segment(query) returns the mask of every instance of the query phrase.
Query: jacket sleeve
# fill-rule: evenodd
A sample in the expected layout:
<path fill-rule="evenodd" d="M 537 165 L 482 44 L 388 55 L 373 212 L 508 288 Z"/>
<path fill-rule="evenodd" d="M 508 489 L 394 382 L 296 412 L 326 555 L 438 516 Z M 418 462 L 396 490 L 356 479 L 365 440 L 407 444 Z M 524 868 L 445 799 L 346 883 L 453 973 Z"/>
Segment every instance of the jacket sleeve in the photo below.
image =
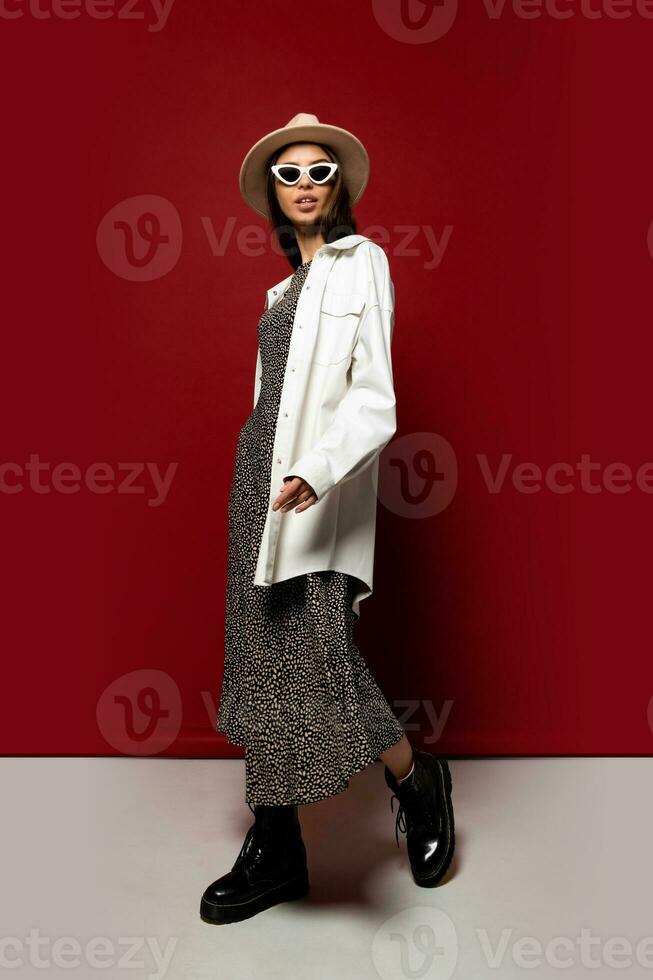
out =
<path fill-rule="evenodd" d="M 260 350 L 258 346 L 257 354 L 256 369 L 254 387 L 254 408 L 255 408 L 258 400 L 261 384 L 262 362 Z"/>
<path fill-rule="evenodd" d="M 351 384 L 339 405 L 332 421 L 317 443 L 290 467 L 285 477 L 299 476 L 312 486 L 319 501 L 332 487 L 358 476 L 377 457 L 396 431 L 396 400 L 394 391 L 391 346 L 394 324 L 394 289 L 390 279 L 386 254 L 380 249 L 383 256 L 381 263 L 377 262 L 377 275 L 372 277 L 369 294 L 370 305 L 366 307 L 352 355 Z"/>

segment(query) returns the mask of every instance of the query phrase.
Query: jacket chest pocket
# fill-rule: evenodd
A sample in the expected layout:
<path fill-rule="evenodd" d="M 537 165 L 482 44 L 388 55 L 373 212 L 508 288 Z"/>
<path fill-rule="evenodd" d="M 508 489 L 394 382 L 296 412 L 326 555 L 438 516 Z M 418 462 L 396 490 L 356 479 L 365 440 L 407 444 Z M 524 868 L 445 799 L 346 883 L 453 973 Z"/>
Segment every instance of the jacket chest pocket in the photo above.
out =
<path fill-rule="evenodd" d="M 350 356 L 353 349 L 356 334 L 366 299 L 364 295 L 353 293 L 337 293 L 326 287 L 323 293 L 317 336 L 312 360 L 319 364 L 324 365 L 337 363 Z"/>

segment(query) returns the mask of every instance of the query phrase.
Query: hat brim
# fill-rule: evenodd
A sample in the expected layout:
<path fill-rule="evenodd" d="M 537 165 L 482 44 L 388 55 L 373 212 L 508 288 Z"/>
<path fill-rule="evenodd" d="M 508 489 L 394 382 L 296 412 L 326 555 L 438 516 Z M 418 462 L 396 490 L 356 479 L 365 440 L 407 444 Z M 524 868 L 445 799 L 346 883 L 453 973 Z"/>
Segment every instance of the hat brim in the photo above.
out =
<path fill-rule="evenodd" d="M 368 182 L 370 165 L 368 153 L 360 140 L 347 130 L 327 124 L 312 124 L 286 127 L 270 132 L 251 147 L 242 163 L 239 176 L 240 191 L 247 204 L 268 221 L 270 217 L 267 200 L 267 162 L 272 154 L 284 144 L 299 142 L 323 143 L 333 150 L 341 166 L 343 178 L 348 189 L 352 205 L 360 199 Z"/>

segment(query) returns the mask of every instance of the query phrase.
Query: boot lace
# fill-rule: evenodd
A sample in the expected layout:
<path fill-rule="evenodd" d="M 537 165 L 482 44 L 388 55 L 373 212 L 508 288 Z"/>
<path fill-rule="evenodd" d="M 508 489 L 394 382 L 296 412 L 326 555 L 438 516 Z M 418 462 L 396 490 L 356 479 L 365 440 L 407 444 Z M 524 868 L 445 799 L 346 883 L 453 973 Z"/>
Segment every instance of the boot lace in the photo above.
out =
<path fill-rule="evenodd" d="M 393 794 L 390 799 L 391 811 L 394 815 L 394 800 L 398 801 L 399 805 L 396 817 L 395 828 L 396 839 L 397 847 L 399 847 L 399 839 L 398 837 L 400 829 L 403 834 L 407 833 L 406 815 L 405 810 L 399 799 L 399 797 Z"/>
<path fill-rule="evenodd" d="M 254 824 L 248 830 L 235 863 L 234 867 L 239 866 L 243 861 L 246 853 L 249 849 L 251 844 L 256 845 L 256 840 L 251 840 L 256 837 L 256 832 L 260 832 L 260 825 Z M 250 863 L 259 858 L 261 852 L 256 849 L 257 853 L 248 855 Z M 252 813 L 256 816 L 255 809 L 248 800 L 247 803 Z"/>
<path fill-rule="evenodd" d="M 243 845 L 242 852 L 246 850 L 249 838 L 253 838 L 252 843 L 252 850 L 249 855 L 248 859 L 248 863 L 251 868 L 261 864 L 269 855 L 272 843 L 277 839 L 279 832 L 270 820 L 262 820 L 258 817 L 255 823 L 248 832 L 247 838 Z M 250 809 L 256 818 L 256 809 L 247 801 Z"/>
<path fill-rule="evenodd" d="M 397 845 L 399 848 L 399 830 L 406 835 L 411 828 L 420 828 L 426 831 L 437 831 L 439 826 L 437 814 L 431 800 L 427 800 L 424 788 L 420 787 L 402 802 L 401 798 L 394 792 L 390 799 L 391 811 L 394 815 L 394 800 L 396 799 L 399 805 L 396 817 L 395 832 Z"/>

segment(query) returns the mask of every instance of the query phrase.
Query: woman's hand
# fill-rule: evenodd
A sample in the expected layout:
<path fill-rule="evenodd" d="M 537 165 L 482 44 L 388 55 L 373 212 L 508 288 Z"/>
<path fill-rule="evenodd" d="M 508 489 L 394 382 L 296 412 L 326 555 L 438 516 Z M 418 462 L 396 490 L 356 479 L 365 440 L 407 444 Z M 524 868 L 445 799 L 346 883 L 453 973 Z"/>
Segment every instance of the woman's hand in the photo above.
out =
<path fill-rule="evenodd" d="M 284 486 L 271 507 L 275 511 L 281 508 L 282 512 L 286 512 L 299 503 L 301 505 L 296 507 L 296 512 L 301 512 L 317 502 L 317 497 L 311 485 L 299 477 L 286 477 L 284 480 Z"/>

